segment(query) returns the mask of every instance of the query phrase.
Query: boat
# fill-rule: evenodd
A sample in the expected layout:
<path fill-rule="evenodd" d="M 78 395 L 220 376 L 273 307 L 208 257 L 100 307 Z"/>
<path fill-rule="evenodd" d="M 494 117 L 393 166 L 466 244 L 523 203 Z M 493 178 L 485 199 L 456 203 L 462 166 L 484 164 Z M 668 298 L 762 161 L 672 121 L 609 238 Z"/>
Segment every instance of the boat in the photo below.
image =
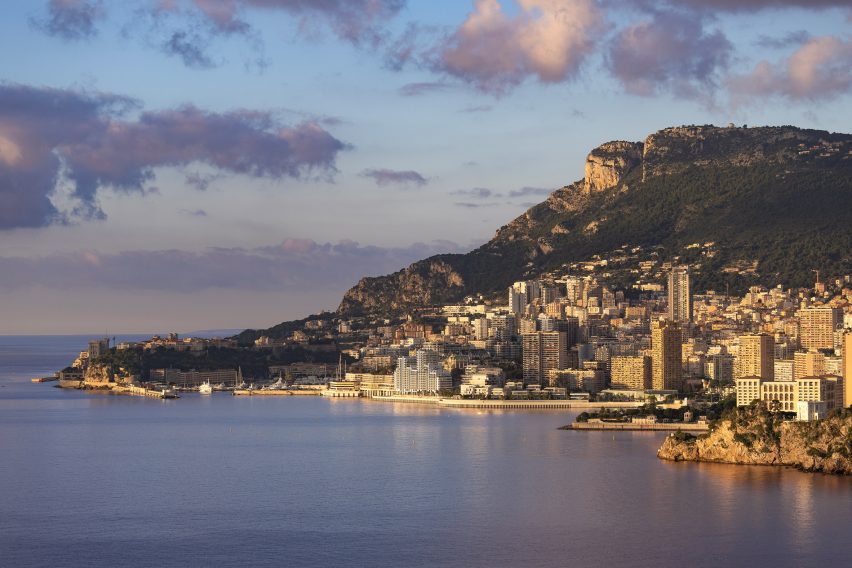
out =
<path fill-rule="evenodd" d="M 212 394 L 213 390 L 213 388 L 208 380 L 204 382 L 199 387 L 199 393 L 202 394 L 209 395 L 207 394 Z"/>
<path fill-rule="evenodd" d="M 277 381 L 267 386 L 263 387 L 263 390 L 286 390 L 288 386 L 284 382 L 280 376 Z"/>

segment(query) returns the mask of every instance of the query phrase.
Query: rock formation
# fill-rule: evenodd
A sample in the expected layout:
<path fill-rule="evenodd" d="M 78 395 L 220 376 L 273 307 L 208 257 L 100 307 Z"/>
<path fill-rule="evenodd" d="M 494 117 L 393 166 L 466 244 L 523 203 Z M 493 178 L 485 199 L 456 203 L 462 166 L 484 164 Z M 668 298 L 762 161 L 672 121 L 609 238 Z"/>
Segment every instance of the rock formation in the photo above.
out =
<path fill-rule="evenodd" d="M 590 152 L 586 159 L 584 182 L 584 192 L 589 193 L 601 191 L 617 186 L 631 170 L 642 162 L 643 152 L 643 143 L 639 142 L 613 141 L 602 145 Z"/>
<path fill-rule="evenodd" d="M 677 461 L 692 461 L 752 465 L 792 466 L 807 471 L 852 475 L 852 414 L 847 413 L 820 421 L 810 422 L 797 422 L 785 421 L 762 408 L 752 409 L 738 409 L 736 417 L 724 419 L 708 434 L 697 437 L 681 433 L 670 435 L 656 454 L 662 459 Z"/>

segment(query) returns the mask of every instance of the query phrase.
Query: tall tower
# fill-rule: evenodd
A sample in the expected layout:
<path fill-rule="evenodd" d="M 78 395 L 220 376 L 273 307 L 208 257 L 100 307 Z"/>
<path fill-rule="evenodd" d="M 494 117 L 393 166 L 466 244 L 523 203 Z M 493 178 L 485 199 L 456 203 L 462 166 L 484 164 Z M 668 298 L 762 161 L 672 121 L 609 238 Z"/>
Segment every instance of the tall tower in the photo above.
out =
<path fill-rule="evenodd" d="M 798 313 L 800 333 L 799 333 L 801 346 L 805 349 L 813 350 L 834 348 L 834 332 L 842 322 L 843 312 L 841 308 L 821 307 L 802 308 Z"/>
<path fill-rule="evenodd" d="M 766 381 L 774 381 L 774 338 L 767 334 L 755 334 L 753 335 L 744 335 L 739 338 L 740 343 L 738 356 L 739 362 L 739 377 L 748 377 L 757 376 Z"/>
<path fill-rule="evenodd" d="M 652 323 L 652 389 L 657 390 L 679 390 L 682 385 L 682 343 L 681 329 L 679 323 L 671 321 L 658 321 Z"/>
<path fill-rule="evenodd" d="M 849 408 L 852 404 L 852 332 L 847 332 L 844 336 L 843 348 L 844 370 L 844 384 L 843 404 L 844 408 Z"/>
<path fill-rule="evenodd" d="M 536 332 L 534 333 L 523 334 L 523 379 L 526 384 L 541 384 L 546 381 L 550 370 L 567 368 L 567 336 L 565 332 Z"/>
<path fill-rule="evenodd" d="M 691 291 L 690 272 L 688 266 L 674 267 L 669 275 L 668 282 L 668 318 L 673 321 L 678 322 L 687 322 L 692 321 L 693 315 L 693 303 Z"/>

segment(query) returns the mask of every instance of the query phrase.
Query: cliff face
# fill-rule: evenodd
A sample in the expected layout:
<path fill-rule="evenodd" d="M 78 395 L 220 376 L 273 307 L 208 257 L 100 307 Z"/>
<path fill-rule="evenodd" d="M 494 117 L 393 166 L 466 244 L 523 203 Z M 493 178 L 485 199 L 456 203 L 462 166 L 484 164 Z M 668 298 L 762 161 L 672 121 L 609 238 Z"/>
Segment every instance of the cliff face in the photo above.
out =
<path fill-rule="evenodd" d="M 108 368 L 102 365 L 94 364 L 90 364 L 87 368 L 84 375 L 84 385 L 92 387 L 105 387 L 109 385 L 112 379 L 112 374 Z"/>
<path fill-rule="evenodd" d="M 837 417 L 815 422 L 784 422 L 765 411 L 752 412 L 739 409 L 737 418 L 724 421 L 708 435 L 697 437 L 671 435 L 667 438 L 658 452 L 658 457 L 665 460 L 711 462 L 747 465 L 774 465 L 791 466 L 808 471 L 851 475 L 852 471 L 852 415 Z"/>
<path fill-rule="evenodd" d="M 616 141 L 603 144 L 591 152 L 587 157 L 585 166 L 584 191 L 590 193 L 601 191 L 617 186 L 633 168 L 642 163 L 643 155 L 643 143 L 635 142 Z"/>
<path fill-rule="evenodd" d="M 503 291 L 511 283 L 624 247 L 659 247 L 660 261 L 673 261 L 691 243 L 715 242 L 714 256 L 698 259 L 705 266 L 695 269 L 696 290 L 726 288 L 736 293 L 756 284 L 802 286 L 813 281 L 809 268 L 818 266 L 828 274 L 852 273 L 852 207 L 852 139 L 851 135 L 799 129 L 791 126 L 750 128 L 699 126 L 666 128 L 649 136 L 642 142 L 607 142 L 591 151 L 586 160 L 584 178 L 556 190 L 544 201 L 500 228 L 491 241 L 465 255 L 441 255 L 420 261 L 393 275 L 363 279 L 345 295 L 339 309 L 340 314 L 388 314 L 443 301 L 456 302 L 468 294 Z"/>
<path fill-rule="evenodd" d="M 361 279 L 357 285 L 346 292 L 342 300 L 339 310 L 350 314 L 373 313 L 382 311 L 391 312 L 401 312 L 417 306 L 426 305 L 452 300 L 460 291 L 464 290 L 464 278 L 445 261 L 437 259 L 431 259 L 413 264 L 407 268 L 387 277 Z"/>

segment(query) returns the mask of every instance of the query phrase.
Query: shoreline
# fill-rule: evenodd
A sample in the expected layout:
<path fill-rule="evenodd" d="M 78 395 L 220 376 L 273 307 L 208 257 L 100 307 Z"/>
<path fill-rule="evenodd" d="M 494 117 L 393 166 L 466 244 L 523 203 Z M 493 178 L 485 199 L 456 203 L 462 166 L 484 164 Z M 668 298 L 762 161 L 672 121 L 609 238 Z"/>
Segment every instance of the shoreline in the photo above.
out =
<path fill-rule="evenodd" d="M 576 422 L 558 428 L 564 430 L 606 431 L 674 431 L 705 432 L 709 430 L 709 423 L 664 423 L 642 424 L 615 422 L 590 423 L 584 422 Z"/>

